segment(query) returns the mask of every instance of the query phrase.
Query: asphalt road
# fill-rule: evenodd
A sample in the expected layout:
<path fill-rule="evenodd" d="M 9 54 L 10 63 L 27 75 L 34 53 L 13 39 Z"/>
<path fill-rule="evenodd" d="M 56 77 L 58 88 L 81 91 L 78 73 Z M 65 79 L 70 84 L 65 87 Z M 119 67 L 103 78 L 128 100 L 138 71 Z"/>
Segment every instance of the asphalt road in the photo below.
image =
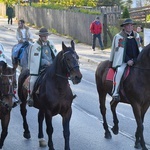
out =
<path fill-rule="evenodd" d="M 102 118 L 99 111 L 98 95 L 97 94 L 94 75 L 97 66 L 97 62 L 108 58 L 109 51 L 103 52 L 97 50 L 95 53 L 91 52 L 86 55 L 92 55 L 93 60 L 86 56 L 86 59 L 83 51 L 81 55 L 81 51 L 88 49 L 88 51 L 90 47 L 83 44 L 77 44 L 76 48 L 79 53 L 79 56 L 81 56 L 80 65 L 83 76 L 83 80 L 80 84 L 75 86 L 71 84 L 72 89 L 75 94 L 77 94 L 77 97 L 74 101 L 72 106 L 73 110 L 72 118 L 70 124 L 71 135 L 70 140 L 71 150 L 134 150 L 134 134 L 136 127 L 135 120 L 130 105 L 119 104 L 117 111 L 118 117 L 120 121 L 120 132 L 116 137 L 114 134 L 112 140 L 106 140 L 104 137 L 104 130 L 102 124 Z M 20 114 L 19 106 L 12 110 L 11 119 L 9 126 L 9 132 L 4 144 L 4 150 L 46 150 L 49 148 L 40 148 L 38 144 L 38 140 L 37 136 L 38 132 L 37 115 L 38 110 L 34 108 L 28 108 L 28 120 L 32 137 L 29 141 L 23 138 L 23 131 L 21 114 Z M 2 22 L 0 19 L 0 42 L 4 45 L 8 63 L 11 65 L 10 54 L 13 45 L 17 43 L 15 36 L 15 32 L 9 29 L 5 18 Z M 63 141 L 61 121 L 61 117 L 59 115 L 53 118 L 54 135 L 53 137 L 54 145 L 56 150 L 62 150 L 64 145 Z M 146 114 L 144 126 L 145 126 L 144 134 L 146 142 L 150 149 L 150 140 L 149 130 L 150 119 L 148 118 L 150 111 Z M 62 37 L 55 35 L 51 35 L 50 39 L 51 38 L 54 42 L 57 48 L 57 49 L 61 50 L 61 42 L 63 41 L 69 45 L 70 39 Z M 109 104 L 110 98 L 108 95 L 106 104 L 107 108 L 107 117 L 110 128 L 113 124 Z M 44 130 L 46 141 L 47 139 L 46 130 L 44 125 Z M 33 29 L 32 29 L 33 33 L 37 32 Z M 97 57 L 101 55 L 101 59 Z M 35 40 L 37 37 L 35 34 Z M 93 61 L 89 61 L 89 59 Z"/>

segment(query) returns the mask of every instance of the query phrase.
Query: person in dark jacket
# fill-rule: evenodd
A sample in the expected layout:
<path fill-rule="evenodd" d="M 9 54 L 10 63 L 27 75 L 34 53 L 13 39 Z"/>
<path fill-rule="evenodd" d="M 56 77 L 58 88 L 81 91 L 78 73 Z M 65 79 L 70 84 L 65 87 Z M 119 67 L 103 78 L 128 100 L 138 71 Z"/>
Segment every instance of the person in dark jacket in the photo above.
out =
<path fill-rule="evenodd" d="M 13 19 L 13 8 L 10 6 L 9 5 L 6 11 L 6 15 L 8 16 L 8 25 L 10 23 L 12 26 L 13 21 L 12 17 Z"/>
<path fill-rule="evenodd" d="M 101 35 L 102 31 L 102 25 L 100 21 L 100 18 L 98 17 L 96 17 L 94 21 L 90 24 L 90 31 L 92 34 L 92 48 L 94 52 L 95 50 L 96 38 L 98 38 L 101 50 L 105 49 L 104 48 L 102 41 Z"/>

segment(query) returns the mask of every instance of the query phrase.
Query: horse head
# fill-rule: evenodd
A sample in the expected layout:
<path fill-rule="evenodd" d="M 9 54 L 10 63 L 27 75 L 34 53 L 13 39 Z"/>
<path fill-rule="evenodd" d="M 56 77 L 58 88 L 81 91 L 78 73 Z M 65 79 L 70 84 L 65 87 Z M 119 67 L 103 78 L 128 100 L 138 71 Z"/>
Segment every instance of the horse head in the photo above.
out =
<path fill-rule="evenodd" d="M 63 58 L 63 62 L 68 74 L 69 74 L 69 76 L 71 80 L 74 83 L 72 84 L 76 84 L 80 83 L 81 79 L 82 79 L 82 75 L 79 68 L 79 57 L 76 52 L 75 49 L 74 43 L 72 39 L 71 43 L 71 47 L 67 47 L 64 43 L 63 41 L 62 44 Z"/>
<path fill-rule="evenodd" d="M 6 68 L 1 70 L 0 79 L 0 103 L 1 107 L 5 107 L 8 111 L 10 111 L 13 105 L 12 99 L 14 95 L 14 77 L 16 70 L 16 68 L 12 68 L 8 66 Z"/>

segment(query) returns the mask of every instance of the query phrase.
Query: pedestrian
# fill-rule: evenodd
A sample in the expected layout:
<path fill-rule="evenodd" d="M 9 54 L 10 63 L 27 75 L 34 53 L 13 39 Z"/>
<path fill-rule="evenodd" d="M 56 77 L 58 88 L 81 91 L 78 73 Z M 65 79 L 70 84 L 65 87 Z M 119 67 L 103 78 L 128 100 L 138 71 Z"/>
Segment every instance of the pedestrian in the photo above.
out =
<path fill-rule="evenodd" d="M 39 39 L 30 47 L 29 52 L 28 63 L 30 75 L 29 92 L 30 90 L 29 96 L 27 101 L 29 106 L 33 106 L 33 100 L 32 98 L 33 88 L 36 80 L 43 75 L 46 67 L 52 64 L 54 59 L 57 54 L 57 51 L 52 41 L 47 39 L 50 34 L 46 28 L 41 28 L 37 34 L 38 36 L 39 34 Z"/>
<path fill-rule="evenodd" d="M 136 31 L 140 34 L 141 32 L 143 32 L 142 29 L 142 27 L 140 26 L 138 26 Z M 143 43 L 143 37 L 140 35 L 140 41 L 142 45 Z"/>
<path fill-rule="evenodd" d="M 13 12 L 14 12 L 12 7 L 10 6 L 8 6 L 6 12 L 7 17 L 8 15 L 8 25 L 10 23 L 12 26 L 13 21 L 12 17 L 13 19 Z"/>
<path fill-rule="evenodd" d="M 142 50 L 141 41 L 140 43 L 140 38 L 139 34 L 135 31 L 133 30 L 133 26 L 135 23 L 131 20 L 133 19 L 128 18 L 120 25 L 122 28 L 121 32 L 120 32 L 114 36 L 112 44 L 111 52 L 110 57 L 111 66 L 115 69 L 116 69 L 116 75 L 114 80 L 114 84 L 115 84 L 112 97 L 115 99 L 113 100 L 120 100 L 119 93 L 118 94 L 120 82 L 126 66 L 133 66 L 136 62 L 137 58 L 139 54 Z"/>
<path fill-rule="evenodd" d="M 94 21 L 90 24 L 90 31 L 92 34 L 92 47 L 93 51 L 95 51 L 96 39 L 97 37 L 98 39 L 101 50 L 105 49 L 104 48 L 101 35 L 102 33 L 102 23 L 100 22 L 100 18 L 97 16 Z"/>

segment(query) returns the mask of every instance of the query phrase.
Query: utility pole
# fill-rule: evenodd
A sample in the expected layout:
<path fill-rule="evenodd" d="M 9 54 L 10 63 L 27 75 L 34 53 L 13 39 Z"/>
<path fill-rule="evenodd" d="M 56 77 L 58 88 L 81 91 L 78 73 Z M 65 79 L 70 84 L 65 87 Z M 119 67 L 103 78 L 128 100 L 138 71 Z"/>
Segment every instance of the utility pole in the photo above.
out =
<path fill-rule="evenodd" d="M 20 0 L 18 0 L 18 14 L 17 18 L 19 21 L 19 12 Z"/>

